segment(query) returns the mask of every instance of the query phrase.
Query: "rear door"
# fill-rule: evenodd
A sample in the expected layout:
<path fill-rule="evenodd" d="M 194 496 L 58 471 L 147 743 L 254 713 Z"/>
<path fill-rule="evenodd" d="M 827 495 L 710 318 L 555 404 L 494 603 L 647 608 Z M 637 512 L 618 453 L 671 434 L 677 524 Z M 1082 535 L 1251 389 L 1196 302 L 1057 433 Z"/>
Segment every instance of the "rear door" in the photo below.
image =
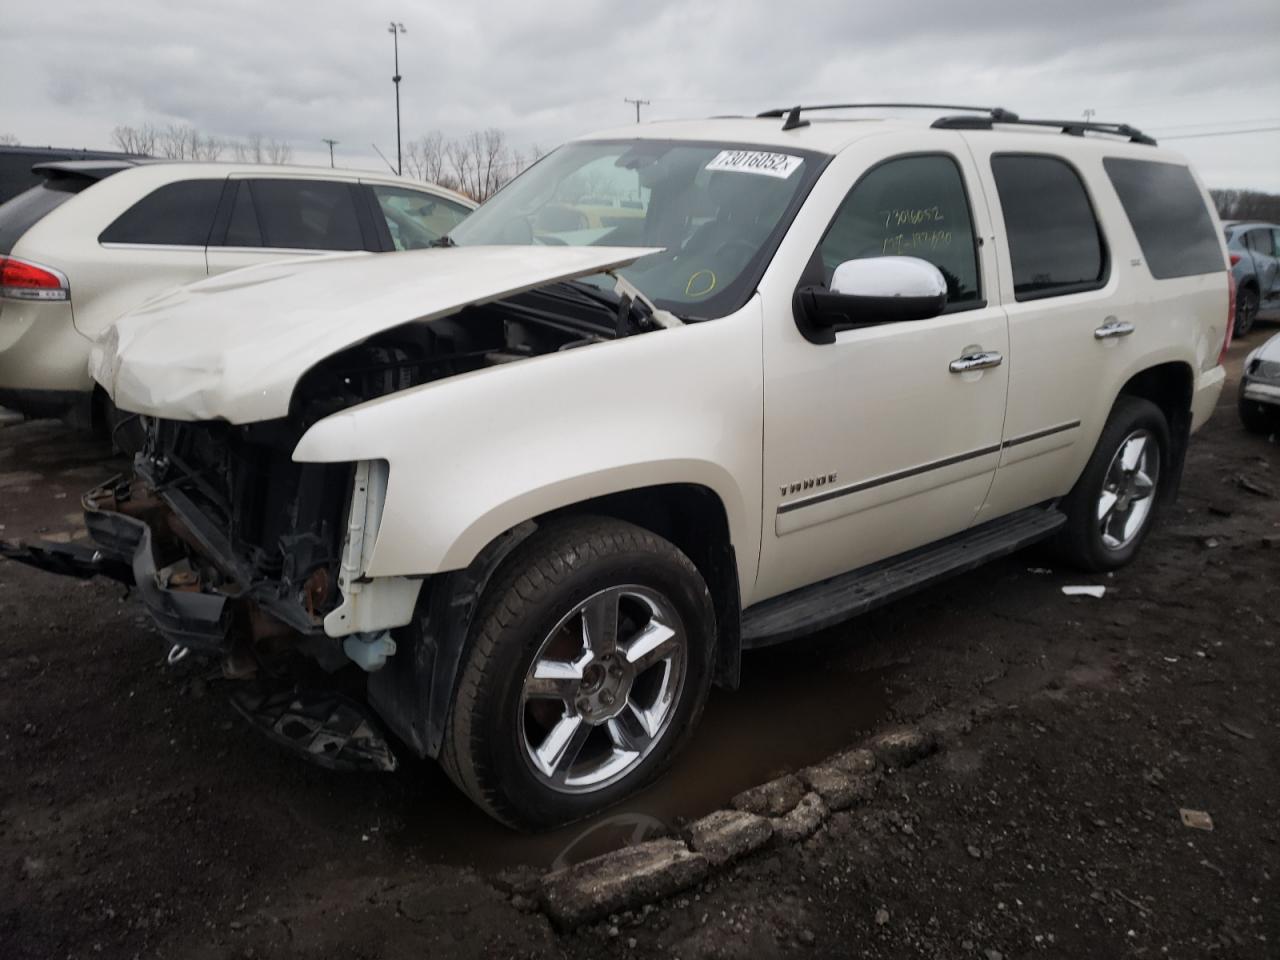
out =
<path fill-rule="evenodd" d="M 1138 328 L 1135 307 L 1122 291 L 1097 209 L 1104 199 L 1090 189 L 1079 169 L 1061 155 L 1028 151 L 1025 133 L 1003 137 L 986 134 L 969 138 L 997 227 L 993 245 L 999 257 L 1001 295 L 1009 320 L 1010 381 L 998 470 L 981 517 L 987 520 L 1064 494 L 1099 434 L 1124 370 L 1141 337 L 1126 336 Z"/>
<path fill-rule="evenodd" d="M 226 178 L 210 177 L 172 181 L 155 188 L 118 215 L 98 236 L 94 256 L 82 258 L 68 269 L 74 287 L 73 298 L 74 322 L 80 332 L 93 339 L 118 316 L 164 290 L 206 277 L 205 248 Z"/>
<path fill-rule="evenodd" d="M 252 176 L 231 178 L 227 194 L 220 208 L 206 256 L 210 275 L 287 257 L 331 252 L 381 249 L 373 218 L 361 194 L 362 187 L 358 183 L 314 178 Z"/>
<path fill-rule="evenodd" d="M 1269 305 L 1273 304 L 1280 295 L 1280 260 L 1276 259 L 1278 254 L 1276 231 L 1267 227 L 1253 228 L 1247 234 L 1246 241 L 1252 251 L 1259 284 L 1260 296 L 1263 302 Z"/>

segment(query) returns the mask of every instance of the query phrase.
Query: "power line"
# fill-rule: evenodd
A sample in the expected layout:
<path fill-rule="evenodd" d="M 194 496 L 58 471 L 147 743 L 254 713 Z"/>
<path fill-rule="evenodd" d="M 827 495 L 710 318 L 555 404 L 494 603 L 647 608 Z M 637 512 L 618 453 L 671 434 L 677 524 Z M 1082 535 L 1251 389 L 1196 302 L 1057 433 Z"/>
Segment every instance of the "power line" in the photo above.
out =
<path fill-rule="evenodd" d="M 1229 136 L 1280 131 L 1280 126 L 1274 126 L 1240 130 L 1233 130 L 1214 132 L 1198 133 L 1159 137 L 1160 141 L 1171 140 Z"/>
<path fill-rule="evenodd" d="M 1280 118 L 1272 117 L 1265 118 L 1240 118 L 1227 120 L 1209 121 L 1171 125 L 1159 125 L 1154 129 L 1165 130 L 1174 130 L 1200 128 L 1212 126 L 1226 126 L 1236 124 L 1261 123 L 1275 123 L 1280 122 Z"/>

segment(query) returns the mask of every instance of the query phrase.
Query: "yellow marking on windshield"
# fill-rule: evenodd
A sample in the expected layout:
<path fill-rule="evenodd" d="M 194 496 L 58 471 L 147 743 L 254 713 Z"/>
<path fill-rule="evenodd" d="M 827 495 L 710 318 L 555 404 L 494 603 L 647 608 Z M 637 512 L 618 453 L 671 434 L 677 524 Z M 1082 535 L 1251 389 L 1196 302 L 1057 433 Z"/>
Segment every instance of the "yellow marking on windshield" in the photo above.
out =
<path fill-rule="evenodd" d="M 685 292 L 686 296 L 694 297 L 707 295 L 715 289 L 717 282 L 716 274 L 709 270 L 703 269 L 692 274 L 687 283 Z M 701 276 L 705 278 L 700 282 L 706 286 L 701 289 L 695 289 L 696 283 Z"/>

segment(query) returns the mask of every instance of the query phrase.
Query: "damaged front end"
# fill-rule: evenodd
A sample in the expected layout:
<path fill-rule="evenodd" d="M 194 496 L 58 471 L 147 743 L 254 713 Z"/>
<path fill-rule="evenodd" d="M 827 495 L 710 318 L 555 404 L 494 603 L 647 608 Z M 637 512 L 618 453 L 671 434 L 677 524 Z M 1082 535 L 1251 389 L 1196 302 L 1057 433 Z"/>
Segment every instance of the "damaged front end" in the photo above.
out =
<path fill-rule="evenodd" d="M 194 652 L 220 662 L 223 678 L 252 681 L 234 699 L 237 709 L 273 738 L 329 765 L 390 770 L 396 762 L 368 712 L 370 701 L 416 754 L 434 753 L 440 738 L 438 708 L 451 695 L 454 649 L 446 657 L 437 641 L 445 623 L 452 636 L 465 634 L 467 624 L 455 616 L 479 591 L 464 572 L 442 577 L 419 605 L 425 577 L 368 576 L 392 469 L 386 460 L 325 463 L 295 462 L 292 455 L 309 427 L 341 410 L 437 381 L 667 326 L 671 322 L 624 291 L 612 298 L 578 286 L 554 285 L 485 304 L 470 304 L 428 323 L 412 322 L 394 326 L 319 361 L 296 379 L 285 416 L 247 423 L 141 416 L 145 439 L 131 477 L 117 476 L 83 496 L 89 544 L 0 544 L 0 554 L 47 570 L 79 576 L 106 575 L 133 586 L 169 646 L 171 662 Z M 398 650 L 392 633 L 428 609 L 435 610 L 429 648 L 405 650 L 393 669 L 382 670 Z M 309 673 L 321 677 L 304 691 L 297 678 Z M 378 677 L 367 685 L 350 665 Z"/>

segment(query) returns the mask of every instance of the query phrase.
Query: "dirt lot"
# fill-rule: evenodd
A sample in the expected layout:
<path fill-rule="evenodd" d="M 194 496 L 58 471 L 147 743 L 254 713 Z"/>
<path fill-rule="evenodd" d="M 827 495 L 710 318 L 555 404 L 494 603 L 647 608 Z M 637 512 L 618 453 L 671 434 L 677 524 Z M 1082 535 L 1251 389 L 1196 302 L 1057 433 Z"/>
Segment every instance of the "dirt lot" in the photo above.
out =
<path fill-rule="evenodd" d="M 196 663 L 167 668 L 162 643 L 117 586 L 75 582 L 0 561 L 0 957 L 16 960 L 73 957 L 769 957 L 777 955 L 958 958 L 1280 956 L 1280 446 L 1244 433 L 1235 415 L 1234 378 L 1214 419 L 1193 445 L 1181 497 L 1133 566 L 1109 578 L 1081 578 L 1026 553 L 950 582 L 797 647 L 749 657 L 742 692 L 714 696 L 698 738 L 669 778 L 610 817 L 544 837 L 516 837 L 472 810 L 433 766 L 416 763 L 385 777 L 332 774 L 295 761 L 243 726 L 224 701 L 222 684 Z M 564 863 L 666 829 L 723 804 L 738 789 L 830 754 L 863 731 L 975 701 L 982 706 L 970 732 L 935 758 L 893 776 L 872 804 L 835 815 L 807 842 L 757 853 L 729 873 L 649 910 L 562 935 L 509 888 L 513 865 Z M 52 423 L 0 426 L 0 536 L 14 538 L 73 530 L 79 493 L 109 471 L 101 450 Z M 1103 599 L 1063 597 L 1068 583 L 1105 583 Z M 1179 808 L 1207 811 L 1212 832 L 1184 827 Z M 1232 348 L 1234 374 L 1248 343 Z"/>

